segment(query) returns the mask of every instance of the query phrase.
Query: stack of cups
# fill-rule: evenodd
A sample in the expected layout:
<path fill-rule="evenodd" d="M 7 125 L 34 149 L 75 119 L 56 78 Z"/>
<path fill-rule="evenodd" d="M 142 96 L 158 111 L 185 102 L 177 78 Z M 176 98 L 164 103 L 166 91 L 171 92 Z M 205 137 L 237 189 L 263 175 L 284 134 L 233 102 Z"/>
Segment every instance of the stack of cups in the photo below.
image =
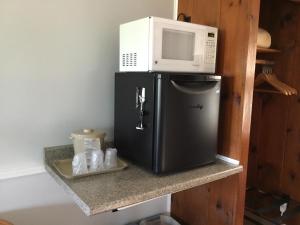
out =
<path fill-rule="evenodd" d="M 101 149 L 96 150 L 96 149 L 90 150 L 92 149 L 88 149 L 84 152 L 80 153 L 78 153 L 74 156 L 72 164 L 73 168 L 73 174 L 76 175 L 84 174 L 90 172 L 94 172 L 106 170 L 111 169 L 117 167 L 117 149 L 115 148 L 109 148 L 105 151 L 105 155 Z"/>

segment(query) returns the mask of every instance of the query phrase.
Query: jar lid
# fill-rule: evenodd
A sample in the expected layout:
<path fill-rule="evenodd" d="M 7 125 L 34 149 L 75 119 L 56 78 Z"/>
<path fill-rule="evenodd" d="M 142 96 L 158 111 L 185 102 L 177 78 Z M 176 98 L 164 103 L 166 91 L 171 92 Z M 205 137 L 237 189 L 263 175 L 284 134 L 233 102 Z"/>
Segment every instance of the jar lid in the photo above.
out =
<path fill-rule="evenodd" d="M 94 129 L 84 128 L 86 129 L 81 129 L 76 131 L 71 134 L 71 137 L 77 138 L 76 137 L 80 138 L 93 137 L 104 137 L 106 135 L 105 132 L 100 132 L 94 130 Z"/>

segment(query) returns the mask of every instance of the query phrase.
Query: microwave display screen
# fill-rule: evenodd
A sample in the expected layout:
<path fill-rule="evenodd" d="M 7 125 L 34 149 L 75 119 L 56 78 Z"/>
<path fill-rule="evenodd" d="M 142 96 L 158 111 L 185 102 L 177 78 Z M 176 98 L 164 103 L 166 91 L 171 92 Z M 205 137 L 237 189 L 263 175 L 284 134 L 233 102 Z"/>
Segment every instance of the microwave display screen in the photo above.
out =
<path fill-rule="evenodd" d="M 165 59 L 179 60 L 194 61 L 194 53 L 195 37 L 195 33 L 175 30 L 169 29 L 163 29 L 162 38 L 162 58 Z"/>

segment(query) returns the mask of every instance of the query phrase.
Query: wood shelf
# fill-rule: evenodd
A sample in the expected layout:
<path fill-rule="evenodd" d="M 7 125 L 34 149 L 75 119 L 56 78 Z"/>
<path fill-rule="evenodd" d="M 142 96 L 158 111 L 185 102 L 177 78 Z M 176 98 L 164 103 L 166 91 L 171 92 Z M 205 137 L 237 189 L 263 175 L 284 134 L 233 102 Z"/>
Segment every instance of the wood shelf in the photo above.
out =
<path fill-rule="evenodd" d="M 280 53 L 281 51 L 277 49 L 265 48 L 257 47 L 257 53 Z"/>
<path fill-rule="evenodd" d="M 292 96 L 297 94 L 290 94 L 292 95 L 285 94 L 279 91 L 275 90 L 263 89 L 256 88 L 255 87 L 254 92 L 261 93 L 275 94 L 279 94 L 287 96 Z"/>
<path fill-rule="evenodd" d="M 300 4 L 300 0 L 288 0 L 291 2 L 295 3 Z"/>
<path fill-rule="evenodd" d="M 256 62 L 256 64 L 263 65 L 273 65 L 276 63 L 274 61 L 259 59 L 257 59 Z"/>
<path fill-rule="evenodd" d="M 282 94 L 283 96 L 283 93 L 279 91 L 273 90 L 263 89 L 259 89 L 258 88 L 254 89 L 255 92 L 262 93 L 278 94 Z"/>

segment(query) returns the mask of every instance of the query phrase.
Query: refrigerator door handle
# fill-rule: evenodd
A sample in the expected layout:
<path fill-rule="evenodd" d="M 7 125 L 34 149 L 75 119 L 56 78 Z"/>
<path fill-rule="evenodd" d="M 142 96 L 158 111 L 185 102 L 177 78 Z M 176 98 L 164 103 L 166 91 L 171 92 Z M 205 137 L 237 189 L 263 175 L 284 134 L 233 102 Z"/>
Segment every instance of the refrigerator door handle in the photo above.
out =
<path fill-rule="evenodd" d="M 216 86 L 217 82 L 218 81 L 205 81 L 206 83 L 206 85 L 203 85 L 203 81 L 198 83 L 201 84 L 201 86 L 195 87 L 190 87 L 187 85 L 183 85 L 178 83 L 173 80 L 170 81 L 174 88 L 181 92 L 188 94 L 192 94 L 197 95 L 206 93 L 210 91 Z M 192 83 L 196 84 L 199 82 L 194 82 Z"/>
<path fill-rule="evenodd" d="M 139 108 L 138 111 L 139 120 L 137 125 L 136 128 L 138 130 L 144 130 L 143 118 L 144 116 L 144 104 L 146 100 L 146 91 L 144 87 L 140 88 L 136 87 L 136 108 Z"/>

